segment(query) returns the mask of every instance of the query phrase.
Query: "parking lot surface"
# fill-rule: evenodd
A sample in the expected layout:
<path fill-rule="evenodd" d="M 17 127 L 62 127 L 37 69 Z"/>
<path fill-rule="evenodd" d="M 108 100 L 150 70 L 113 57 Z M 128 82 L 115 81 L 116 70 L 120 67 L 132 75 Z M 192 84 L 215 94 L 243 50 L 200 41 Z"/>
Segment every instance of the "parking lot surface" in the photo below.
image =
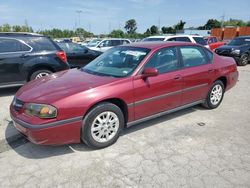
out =
<path fill-rule="evenodd" d="M 63 146 L 39 146 L 26 141 L 18 145 L 11 144 L 2 149 L 0 155 L 0 187 L 126 187 L 221 187 L 250 187 L 250 96 L 250 65 L 243 67 L 238 67 L 240 74 L 239 81 L 235 87 L 225 94 L 224 100 L 218 108 L 211 111 L 198 106 L 184 110 L 134 126 L 125 130 L 117 143 L 107 148 L 99 150 L 92 150 L 81 144 L 75 144 Z M 9 135 L 5 132 L 11 129 L 14 133 L 9 115 L 8 108 L 16 89 L 1 89 L 0 105 L 0 129 L 2 137 Z"/>

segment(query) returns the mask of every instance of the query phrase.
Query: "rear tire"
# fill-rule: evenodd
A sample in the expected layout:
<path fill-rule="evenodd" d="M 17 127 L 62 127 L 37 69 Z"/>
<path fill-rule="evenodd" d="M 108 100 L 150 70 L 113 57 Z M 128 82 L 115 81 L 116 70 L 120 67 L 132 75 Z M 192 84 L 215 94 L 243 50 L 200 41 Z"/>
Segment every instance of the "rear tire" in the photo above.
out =
<path fill-rule="evenodd" d="M 203 105 L 205 107 L 209 109 L 213 109 L 218 107 L 221 104 L 222 100 L 223 100 L 225 87 L 222 81 L 218 80 L 216 81 L 215 81 L 209 91 L 206 99 Z"/>
<path fill-rule="evenodd" d="M 245 54 L 242 54 L 238 63 L 239 66 L 246 66 L 248 64 L 249 58 L 249 54 L 247 53 L 243 53 Z"/>
<path fill-rule="evenodd" d="M 124 127 L 125 122 L 124 120 L 124 116 L 120 108 L 112 103 L 104 102 L 97 105 L 93 108 L 88 113 L 83 120 L 82 125 L 82 131 L 81 138 L 88 146 L 92 148 L 99 149 L 109 146 L 115 143 L 119 137 L 121 131 Z"/>
<path fill-rule="evenodd" d="M 43 70 L 38 70 L 32 73 L 30 77 L 30 81 L 31 80 L 37 79 L 42 77 L 47 76 L 52 73 L 52 71 L 45 69 L 41 69 Z"/>

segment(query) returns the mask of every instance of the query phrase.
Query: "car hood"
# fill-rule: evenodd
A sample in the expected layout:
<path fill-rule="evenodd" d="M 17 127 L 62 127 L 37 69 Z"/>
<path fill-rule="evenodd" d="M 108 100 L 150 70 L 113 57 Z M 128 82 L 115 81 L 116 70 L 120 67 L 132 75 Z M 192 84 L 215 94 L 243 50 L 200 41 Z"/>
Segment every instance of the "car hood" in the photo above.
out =
<path fill-rule="evenodd" d="M 119 78 L 110 77 L 93 75 L 94 74 L 89 74 L 78 69 L 72 69 L 52 74 L 48 76 L 32 81 L 24 85 L 16 94 L 16 98 L 17 98 L 25 102 L 51 103 L 68 96 L 94 88 L 103 85 L 111 83 L 119 79 Z"/>

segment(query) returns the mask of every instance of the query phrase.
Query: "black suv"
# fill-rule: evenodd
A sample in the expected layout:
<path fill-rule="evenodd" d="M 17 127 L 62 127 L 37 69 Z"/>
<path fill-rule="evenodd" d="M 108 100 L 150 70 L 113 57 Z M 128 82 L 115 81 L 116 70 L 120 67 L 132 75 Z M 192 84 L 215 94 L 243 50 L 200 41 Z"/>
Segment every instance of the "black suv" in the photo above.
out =
<path fill-rule="evenodd" d="M 4 87 L 15 86 L 23 85 L 25 82 L 45 76 L 51 73 L 67 69 L 69 69 L 69 65 L 67 61 L 66 54 L 61 49 L 58 45 L 49 38 L 42 35 L 31 33 L 0 33 L 0 88 Z"/>
<path fill-rule="evenodd" d="M 216 53 L 219 55 L 233 57 L 237 63 L 238 65 L 243 66 L 247 65 L 250 59 L 250 36 L 243 36 L 235 38 L 225 45 L 223 46 L 221 46 L 215 49 L 215 53 Z"/>

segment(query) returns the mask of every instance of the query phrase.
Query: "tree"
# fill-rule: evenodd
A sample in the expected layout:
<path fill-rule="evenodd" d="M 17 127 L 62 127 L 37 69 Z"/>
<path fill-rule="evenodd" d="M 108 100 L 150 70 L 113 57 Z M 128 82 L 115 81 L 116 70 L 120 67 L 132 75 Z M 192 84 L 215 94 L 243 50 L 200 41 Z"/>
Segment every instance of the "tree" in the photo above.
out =
<path fill-rule="evenodd" d="M 183 30 L 184 28 L 184 24 L 185 26 L 186 22 L 184 22 L 181 20 L 180 19 L 179 23 L 177 23 L 174 27 L 175 30 Z"/>
<path fill-rule="evenodd" d="M 221 22 L 215 19 L 209 19 L 205 25 L 204 24 L 204 29 L 211 30 L 213 28 L 220 28 L 221 26 Z"/>
<path fill-rule="evenodd" d="M 127 21 L 126 22 L 124 28 L 125 28 L 128 34 L 134 34 L 135 33 L 137 28 L 137 24 L 135 20 L 136 19 L 131 19 Z"/>
<path fill-rule="evenodd" d="M 122 30 L 118 29 L 119 30 L 113 30 L 110 34 L 111 37 L 118 38 L 123 38 L 124 36 L 124 32 Z"/>
<path fill-rule="evenodd" d="M 0 27 L 0 31 L 3 32 L 11 32 L 11 26 L 8 24 L 4 24 Z"/>
<path fill-rule="evenodd" d="M 227 22 L 226 20 L 223 25 L 226 26 L 237 26 L 242 27 L 240 26 L 245 26 L 248 24 L 242 20 L 238 19 L 234 19 L 230 18 Z"/>
<path fill-rule="evenodd" d="M 161 29 L 163 34 L 167 34 L 168 33 L 172 34 L 175 33 L 175 29 L 172 27 L 167 27 L 163 26 Z"/>
<path fill-rule="evenodd" d="M 159 31 L 157 26 L 153 25 L 150 27 L 150 31 L 151 35 L 154 35 L 159 34 Z"/>

